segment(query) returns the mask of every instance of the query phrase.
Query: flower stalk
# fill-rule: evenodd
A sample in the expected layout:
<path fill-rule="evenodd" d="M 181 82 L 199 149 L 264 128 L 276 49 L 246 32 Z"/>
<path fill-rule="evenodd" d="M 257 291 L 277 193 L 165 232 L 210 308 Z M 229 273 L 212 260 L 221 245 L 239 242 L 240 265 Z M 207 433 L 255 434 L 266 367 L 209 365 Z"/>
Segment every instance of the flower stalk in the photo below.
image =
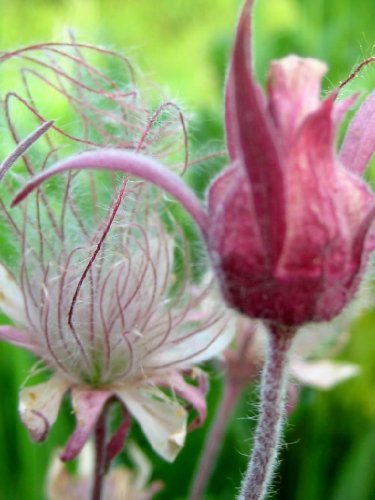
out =
<path fill-rule="evenodd" d="M 204 445 L 203 452 L 198 463 L 191 490 L 190 496 L 190 500 L 198 500 L 202 498 L 212 475 L 215 463 L 222 444 L 224 435 L 232 413 L 234 409 L 239 396 L 243 389 L 242 385 L 228 378 L 225 384 L 224 390 L 211 426 L 208 432 L 206 441 Z"/>
<path fill-rule="evenodd" d="M 255 437 L 254 446 L 246 474 L 243 480 L 239 500 L 262 500 L 265 496 L 277 462 L 277 453 L 280 443 L 283 419 L 286 407 L 286 398 L 288 355 L 289 349 L 293 338 L 294 330 L 286 331 L 273 326 L 270 336 L 269 350 L 262 377 L 261 388 L 261 407 Z"/>
<path fill-rule="evenodd" d="M 106 444 L 107 424 L 109 409 L 107 405 L 103 410 L 103 411 L 98 421 L 94 432 L 95 440 L 95 454 L 94 477 L 91 500 L 101 500 L 106 472 L 108 470 L 107 463 L 107 448 Z"/>

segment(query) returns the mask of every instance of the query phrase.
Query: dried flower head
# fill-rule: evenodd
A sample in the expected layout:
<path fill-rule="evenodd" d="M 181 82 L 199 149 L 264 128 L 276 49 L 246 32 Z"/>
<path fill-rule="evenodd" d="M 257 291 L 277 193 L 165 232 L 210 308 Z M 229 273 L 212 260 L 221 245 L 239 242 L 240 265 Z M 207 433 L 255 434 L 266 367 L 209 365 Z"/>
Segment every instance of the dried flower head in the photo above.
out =
<path fill-rule="evenodd" d="M 124 407 L 124 420 L 113 440 L 109 454 L 115 454 L 121 449 L 130 414 L 139 422 L 154 449 L 167 460 L 173 460 L 184 442 L 187 423 L 186 404 L 195 408 L 200 422 L 205 416 L 205 380 L 202 373 L 193 369 L 194 364 L 220 352 L 230 339 L 223 313 L 205 305 L 210 286 L 191 288 L 189 250 L 183 231 L 160 193 L 145 183 L 112 174 L 70 173 L 41 188 L 20 207 L 11 211 L 8 205 L 15 192 L 28 178 L 58 159 L 62 150 L 91 149 L 108 146 L 136 153 L 142 150 L 151 157 L 173 162 L 176 170 L 186 168 L 187 161 L 185 124 L 180 110 L 168 101 L 152 112 L 141 102 L 131 67 L 126 59 L 93 47 L 73 43 L 31 47 L 1 56 L 0 63 L 21 63 L 21 91 L 5 94 L 4 115 L 9 135 L 16 143 L 16 147 L 3 163 L 0 208 L 4 230 L 12 233 L 10 248 L 4 248 L 0 270 L 0 307 L 16 326 L 0 326 L 0 338 L 32 351 L 54 374 L 47 382 L 22 390 L 20 394 L 20 416 L 35 440 L 44 440 L 56 418 L 63 395 L 70 390 L 78 425 L 62 456 L 66 461 L 77 455 L 95 426 L 106 404 L 116 398 Z M 92 63 L 97 59 L 102 63 L 129 69 L 124 82 L 112 80 Z M 67 120 L 54 122 L 46 120 L 56 102 L 66 110 Z M 23 141 L 25 127 L 35 128 L 35 122 L 43 124 Z"/>

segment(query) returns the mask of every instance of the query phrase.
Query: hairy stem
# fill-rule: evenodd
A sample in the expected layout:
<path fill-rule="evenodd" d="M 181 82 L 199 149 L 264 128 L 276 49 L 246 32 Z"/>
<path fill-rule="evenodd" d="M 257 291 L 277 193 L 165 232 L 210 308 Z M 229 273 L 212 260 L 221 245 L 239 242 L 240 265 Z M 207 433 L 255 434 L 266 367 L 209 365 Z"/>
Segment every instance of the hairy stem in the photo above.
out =
<path fill-rule="evenodd" d="M 209 431 L 200 460 L 199 460 L 190 495 L 190 500 L 197 500 L 201 499 L 211 477 L 222 442 L 222 439 L 224 434 L 233 409 L 240 393 L 243 388 L 241 384 L 233 382 L 230 379 L 226 381 L 223 394 Z"/>
<path fill-rule="evenodd" d="M 107 470 L 106 441 L 106 431 L 107 423 L 108 407 L 105 407 L 96 425 L 95 434 L 95 458 L 94 479 L 91 500 L 101 500 L 102 498 L 104 478 Z"/>
<path fill-rule="evenodd" d="M 277 453 L 281 436 L 282 425 L 285 408 L 288 352 L 293 336 L 291 331 L 282 331 L 273 327 L 270 336 L 269 351 L 262 377 L 260 414 L 255 435 L 254 446 L 246 474 L 243 480 L 239 500 L 260 500 L 265 497 L 276 463 Z"/>

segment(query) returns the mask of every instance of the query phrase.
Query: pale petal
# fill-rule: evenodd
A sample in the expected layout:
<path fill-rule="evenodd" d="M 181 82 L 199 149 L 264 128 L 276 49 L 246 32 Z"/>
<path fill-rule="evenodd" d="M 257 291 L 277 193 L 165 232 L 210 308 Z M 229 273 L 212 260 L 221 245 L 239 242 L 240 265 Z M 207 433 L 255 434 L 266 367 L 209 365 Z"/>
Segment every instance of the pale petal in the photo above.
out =
<path fill-rule="evenodd" d="M 6 314 L 12 321 L 18 324 L 27 325 L 24 301 L 23 295 L 19 287 L 10 272 L 5 267 L 0 264 L 0 310 Z"/>
<path fill-rule="evenodd" d="M 88 390 L 76 388 L 72 388 L 72 401 L 77 423 L 75 431 L 69 440 L 60 458 L 65 461 L 75 458 L 81 450 L 93 431 L 105 404 L 112 395 L 112 391 L 98 390 Z"/>
<path fill-rule="evenodd" d="M 149 459 L 135 443 L 131 442 L 127 448 L 128 454 L 133 464 L 135 465 L 134 469 L 135 475 L 134 473 L 133 484 L 135 489 L 140 491 L 144 489 L 151 478 L 152 474 L 152 465 Z"/>
<path fill-rule="evenodd" d="M 191 329 L 193 333 L 182 335 L 172 335 L 171 340 L 166 342 L 144 360 L 143 364 L 144 370 L 161 369 L 169 367 L 189 368 L 193 365 L 213 358 L 219 356 L 230 343 L 233 339 L 235 334 L 235 323 L 233 318 L 228 319 L 222 318 L 210 327 L 197 328 L 192 325 Z"/>
<path fill-rule="evenodd" d="M 299 329 L 294 339 L 291 350 L 292 355 L 299 359 L 330 357 L 342 348 L 348 342 L 348 328 L 350 324 L 350 319 L 354 319 L 350 315 L 346 318 L 346 308 L 343 312 L 332 320 L 333 321 L 308 324 Z"/>
<path fill-rule="evenodd" d="M 211 328 L 206 329 L 201 335 L 200 340 L 196 339 L 191 343 L 191 347 L 187 347 L 188 342 L 185 343 L 185 353 L 187 349 L 191 350 L 191 356 L 189 360 L 189 365 L 200 363 L 213 358 L 219 357 L 232 341 L 235 334 L 235 326 L 234 321 L 233 319 Z M 204 349 L 198 347 L 204 345 Z"/>
<path fill-rule="evenodd" d="M 375 92 L 372 92 L 363 103 L 349 126 L 340 154 L 340 160 L 346 168 L 358 175 L 362 175 L 366 167 L 375 151 Z"/>
<path fill-rule="evenodd" d="M 148 485 L 152 474 L 151 465 L 141 450 L 131 443 L 127 448 L 129 457 L 136 467 L 131 469 L 123 466 L 114 466 L 106 475 L 103 484 L 102 498 L 110 500 L 151 500 L 162 487 L 161 482 L 155 481 Z M 50 468 L 47 479 L 47 499 L 52 500 L 86 500 L 91 498 L 92 488 L 92 474 L 95 463 L 95 452 L 93 443 L 87 442 L 79 456 L 77 463 L 77 470 L 74 475 L 56 454 Z"/>
<path fill-rule="evenodd" d="M 302 384 L 312 386 L 321 389 L 330 389 L 336 385 L 358 374 L 360 370 L 358 366 L 348 363 L 343 363 L 327 360 L 311 361 L 307 361 L 299 359 L 292 359 L 290 366 L 290 373 Z"/>
<path fill-rule="evenodd" d="M 294 55 L 290 55 L 282 59 L 271 62 L 268 83 L 269 107 L 275 123 L 287 144 L 293 141 L 294 136 L 301 124 L 308 115 L 317 110 L 320 104 L 320 85 L 322 77 L 327 70 L 327 66 L 319 60 L 308 58 L 302 58 Z"/>
<path fill-rule="evenodd" d="M 37 345 L 33 341 L 30 337 L 29 331 L 23 331 L 7 325 L 2 325 L 0 328 L 0 339 L 10 343 L 18 347 L 20 347 L 30 351 L 31 352 L 38 355 L 39 349 Z"/>
<path fill-rule="evenodd" d="M 91 441 L 87 441 L 80 454 L 77 461 L 77 474 L 90 477 L 91 474 L 95 465 L 95 447 L 94 440 L 89 440 Z M 59 462 L 62 464 L 60 457 L 58 457 Z M 63 466 L 66 468 L 66 465 Z"/>
<path fill-rule="evenodd" d="M 62 379 L 57 376 L 55 376 L 46 382 L 29 388 L 21 390 L 19 398 L 19 409 L 21 420 L 28 429 L 32 437 L 36 441 L 43 441 L 46 437 L 51 427 L 54 423 L 57 417 L 62 398 L 68 389 L 70 384 L 67 380 Z"/>
<path fill-rule="evenodd" d="M 58 452 L 54 454 L 53 459 L 48 472 L 46 484 L 47 496 L 48 500 L 84 500 L 89 499 L 92 487 L 92 480 L 91 476 L 95 466 L 95 451 L 93 442 L 88 442 L 83 449 L 77 461 L 77 468 L 75 474 L 70 471 L 65 463 L 61 459 Z M 104 487 L 107 488 L 108 475 Z"/>
<path fill-rule="evenodd" d="M 162 392 L 155 388 L 139 385 L 141 386 L 121 389 L 116 391 L 117 396 L 121 399 L 129 411 L 138 422 L 154 450 L 162 457 L 169 462 L 173 461 L 184 444 L 186 432 L 187 413 L 179 404 L 166 397 Z"/>
<path fill-rule="evenodd" d="M 198 415 L 194 422 L 189 427 L 189 431 L 203 424 L 206 418 L 207 413 L 206 396 L 208 388 L 206 375 L 201 370 L 197 369 L 191 371 L 191 376 L 198 378 L 198 384 L 197 386 L 187 383 L 182 375 L 177 371 L 173 371 L 152 379 L 158 387 L 166 387 L 172 389 L 175 393 L 177 395 L 191 405 L 196 411 Z"/>

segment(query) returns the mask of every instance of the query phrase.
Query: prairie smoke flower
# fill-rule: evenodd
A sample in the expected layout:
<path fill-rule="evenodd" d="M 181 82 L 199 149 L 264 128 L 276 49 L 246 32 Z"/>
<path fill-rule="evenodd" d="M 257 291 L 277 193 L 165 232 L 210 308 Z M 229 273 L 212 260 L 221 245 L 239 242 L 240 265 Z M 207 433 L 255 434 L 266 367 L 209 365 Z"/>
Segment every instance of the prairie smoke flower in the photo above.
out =
<path fill-rule="evenodd" d="M 188 249 L 183 232 L 158 193 L 145 183 L 114 175 L 72 174 L 58 178 L 56 184 L 38 190 L 21 208 L 11 211 L 6 206 L 24 179 L 56 159 L 61 148 L 112 146 L 134 151 L 144 151 L 150 156 L 167 160 L 172 157 L 186 165 L 186 140 L 177 145 L 178 134 L 185 140 L 185 127 L 180 111 L 169 101 L 151 113 L 139 100 L 131 69 L 127 83 L 115 83 L 93 65 L 90 58 L 116 57 L 111 53 L 80 44 L 50 45 L 24 49 L 1 56 L 0 62 L 14 63 L 14 58 L 21 59 L 32 66 L 21 70 L 24 94 L 10 92 L 4 99 L 5 117 L 10 135 L 18 145 L 3 163 L 0 208 L 3 226 L 13 235 L 7 252 L 2 252 L 3 263 L 0 267 L 0 308 L 15 324 L 0 327 L 0 338 L 32 352 L 52 371 L 52 377 L 46 382 L 21 390 L 19 407 L 22 420 L 36 441 L 45 439 L 57 416 L 63 395 L 70 393 L 78 424 L 61 457 L 66 461 L 78 454 L 94 429 L 106 405 L 115 399 L 123 406 L 123 422 L 108 445 L 109 459 L 120 451 L 129 425 L 129 414 L 137 420 L 155 451 L 167 460 L 172 461 L 184 443 L 187 424 L 187 405 L 196 409 L 198 421 L 204 420 L 206 383 L 203 373 L 194 368 L 195 364 L 219 353 L 231 338 L 223 314 L 206 304 L 210 286 L 192 289 L 190 283 Z M 26 125 L 44 120 L 43 103 L 50 105 L 57 98 L 72 116 L 70 125 L 47 121 L 25 140 L 19 140 Z M 42 83 L 45 94 L 41 107 L 36 108 L 39 99 Z M 21 156 L 23 164 L 5 173 Z M 117 62 L 128 67 L 126 59 L 118 58 Z M 178 268 L 176 254 L 182 264 Z M 95 106 L 98 98 L 102 108 Z"/>
<path fill-rule="evenodd" d="M 208 246 L 226 301 L 247 316 L 267 320 L 270 328 L 269 349 L 262 377 L 261 406 L 252 455 L 242 485 L 240 499 L 257 500 L 265 497 L 274 470 L 281 433 L 283 415 L 286 407 L 287 369 L 291 340 L 299 326 L 312 321 L 326 321 L 335 317 L 352 298 L 357 290 L 372 246 L 370 241 L 375 205 L 373 193 L 360 178 L 375 149 L 374 129 L 368 130 L 368 120 L 375 115 L 375 92 L 364 102 L 348 129 L 339 157 L 335 153 L 336 130 L 345 113 L 354 101 L 353 97 L 336 104 L 337 90 L 321 102 L 319 97 L 320 81 L 327 68 L 320 61 L 292 56 L 271 63 L 266 97 L 255 81 L 252 70 L 250 11 L 253 1 L 246 0 L 239 22 L 226 86 L 226 118 L 227 144 L 231 165 L 212 184 L 208 196 L 210 226 L 207 237 Z"/>
<path fill-rule="evenodd" d="M 267 96 L 263 95 L 252 74 L 251 62 L 249 10 L 252 2 L 247 1 L 239 22 L 226 88 L 226 124 L 228 148 L 231 166 L 216 179 L 209 190 L 208 200 L 211 225 L 207 238 L 213 261 L 226 301 L 248 316 L 267 319 L 286 326 L 295 326 L 311 321 L 329 320 L 340 312 L 356 291 L 370 250 L 368 238 L 374 215 L 374 196 L 360 177 L 375 149 L 375 137 L 367 120 L 375 113 L 375 93 L 366 100 L 352 122 L 338 157 L 335 153 L 336 129 L 355 97 L 336 104 L 337 91 L 320 102 L 320 81 L 327 67 L 319 61 L 292 56 L 271 63 L 267 86 Z"/>
<path fill-rule="evenodd" d="M 150 482 L 152 470 L 151 465 L 147 458 L 137 446 L 133 443 L 129 443 L 127 448 L 133 467 L 118 466 L 113 468 L 106 477 L 103 489 L 103 497 L 113 500 L 150 500 L 164 487 L 160 481 Z M 58 456 L 54 457 L 48 474 L 47 483 L 47 495 L 49 500 L 65 500 L 68 498 L 72 500 L 85 500 L 90 498 L 91 482 L 91 474 L 94 463 L 94 450 L 91 442 L 87 442 L 78 460 L 78 472 L 73 476 L 67 469 L 66 465 L 62 462 Z"/>

